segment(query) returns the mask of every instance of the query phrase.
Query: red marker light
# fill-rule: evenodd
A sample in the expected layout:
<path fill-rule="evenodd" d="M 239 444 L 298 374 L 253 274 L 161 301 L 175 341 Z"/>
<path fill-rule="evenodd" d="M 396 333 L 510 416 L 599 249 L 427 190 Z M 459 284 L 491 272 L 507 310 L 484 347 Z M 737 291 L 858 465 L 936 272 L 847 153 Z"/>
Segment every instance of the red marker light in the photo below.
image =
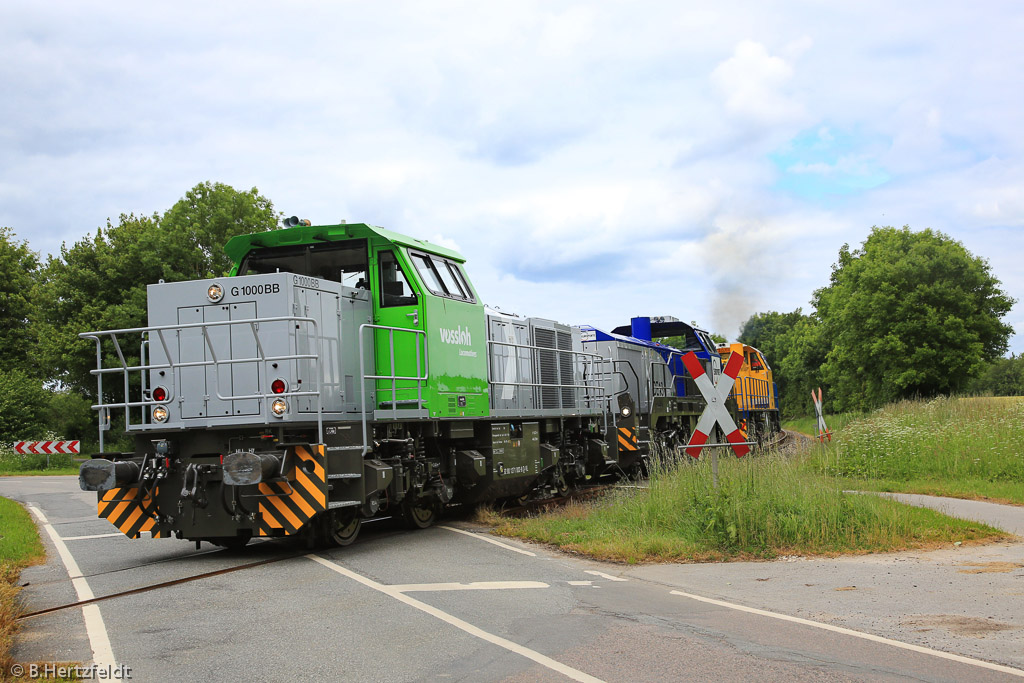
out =
<path fill-rule="evenodd" d="M 163 402 L 167 400 L 168 394 L 167 390 L 163 387 L 159 386 L 153 389 L 152 394 L 153 400 L 159 402 Z"/>
<path fill-rule="evenodd" d="M 275 379 L 272 383 L 271 387 L 273 394 L 281 394 L 285 392 L 287 388 L 285 382 L 281 379 Z"/>

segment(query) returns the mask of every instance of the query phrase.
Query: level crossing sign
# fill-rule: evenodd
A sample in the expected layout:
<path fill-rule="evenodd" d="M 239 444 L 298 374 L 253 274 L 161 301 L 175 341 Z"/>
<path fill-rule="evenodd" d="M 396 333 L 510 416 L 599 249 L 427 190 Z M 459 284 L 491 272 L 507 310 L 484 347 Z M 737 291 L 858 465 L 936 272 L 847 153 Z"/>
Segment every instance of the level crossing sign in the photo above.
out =
<path fill-rule="evenodd" d="M 816 436 L 823 444 L 826 438 L 831 442 L 832 435 L 826 424 L 823 416 L 822 399 L 822 394 L 820 386 L 816 396 L 813 388 L 811 391 L 812 399 L 815 406 L 817 420 L 816 429 Z"/>
<path fill-rule="evenodd" d="M 14 444 L 15 451 L 20 454 L 38 454 L 42 455 L 65 454 L 78 454 L 80 451 L 80 443 L 77 439 L 72 441 L 21 441 Z"/>
<path fill-rule="evenodd" d="M 687 445 L 686 451 L 691 457 L 698 458 L 716 423 L 721 425 L 727 440 L 738 458 L 751 451 L 745 437 L 736 425 L 726 407 L 726 400 L 735 382 L 743 363 L 743 354 L 732 353 L 723 373 L 715 384 L 706 373 L 694 352 L 690 352 L 681 359 L 705 399 L 707 404 Z"/>

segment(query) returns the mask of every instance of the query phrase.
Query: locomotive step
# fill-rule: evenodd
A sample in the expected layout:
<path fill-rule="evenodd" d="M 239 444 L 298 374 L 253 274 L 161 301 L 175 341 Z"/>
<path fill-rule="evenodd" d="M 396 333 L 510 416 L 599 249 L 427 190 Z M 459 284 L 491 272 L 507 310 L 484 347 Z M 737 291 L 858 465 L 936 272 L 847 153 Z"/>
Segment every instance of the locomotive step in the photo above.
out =
<path fill-rule="evenodd" d="M 328 509 L 334 509 L 346 507 L 352 507 L 361 505 L 360 501 L 333 501 L 328 503 Z"/>
<path fill-rule="evenodd" d="M 358 473 L 338 473 L 334 474 L 329 474 L 327 478 L 330 479 L 357 479 L 362 477 L 362 474 Z"/>

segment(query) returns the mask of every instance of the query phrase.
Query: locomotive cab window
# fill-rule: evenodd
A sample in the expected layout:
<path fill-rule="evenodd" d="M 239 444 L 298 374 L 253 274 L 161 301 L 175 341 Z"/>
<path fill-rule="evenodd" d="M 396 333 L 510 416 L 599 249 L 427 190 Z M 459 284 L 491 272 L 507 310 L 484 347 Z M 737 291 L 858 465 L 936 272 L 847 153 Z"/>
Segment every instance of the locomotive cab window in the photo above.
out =
<path fill-rule="evenodd" d="M 326 241 L 314 244 L 267 248 L 252 251 L 244 259 L 238 271 L 238 275 L 265 274 L 279 272 L 288 272 L 341 283 L 345 286 L 368 289 L 367 246 L 366 240 Z"/>
<path fill-rule="evenodd" d="M 473 302 L 474 297 L 457 263 L 439 256 L 415 252 L 410 252 L 412 260 L 421 279 L 429 291 L 435 295 L 458 300 Z"/>
<path fill-rule="evenodd" d="M 392 251 L 383 251 L 378 253 L 378 264 L 380 275 L 380 303 L 381 307 L 416 305 L 418 301 L 417 297 L 401 267 Z"/>

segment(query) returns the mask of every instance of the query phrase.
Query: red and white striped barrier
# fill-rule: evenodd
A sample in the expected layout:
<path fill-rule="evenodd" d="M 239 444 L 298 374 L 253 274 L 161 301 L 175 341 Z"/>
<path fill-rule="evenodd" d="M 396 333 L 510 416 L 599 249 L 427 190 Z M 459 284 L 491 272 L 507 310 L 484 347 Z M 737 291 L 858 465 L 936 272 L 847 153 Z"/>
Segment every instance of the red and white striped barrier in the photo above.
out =
<path fill-rule="evenodd" d="M 727 440 L 739 458 L 751 451 L 741 430 L 740 431 L 726 408 L 726 400 L 735 382 L 743 363 L 743 354 L 733 353 L 717 383 L 713 383 L 704 370 L 695 354 L 691 352 L 682 357 L 684 364 L 705 399 L 707 404 L 687 445 L 686 451 L 691 457 L 698 458 L 716 423 L 721 424 Z"/>
<path fill-rule="evenodd" d="M 38 441 L 32 442 L 26 441 L 16 442 L 13 449 L 20 454 L 38 454 L 42 455 L 63 454 L 78 454 L 80 451 L 80 443 L 77 439 L 73 441 Z"/>

